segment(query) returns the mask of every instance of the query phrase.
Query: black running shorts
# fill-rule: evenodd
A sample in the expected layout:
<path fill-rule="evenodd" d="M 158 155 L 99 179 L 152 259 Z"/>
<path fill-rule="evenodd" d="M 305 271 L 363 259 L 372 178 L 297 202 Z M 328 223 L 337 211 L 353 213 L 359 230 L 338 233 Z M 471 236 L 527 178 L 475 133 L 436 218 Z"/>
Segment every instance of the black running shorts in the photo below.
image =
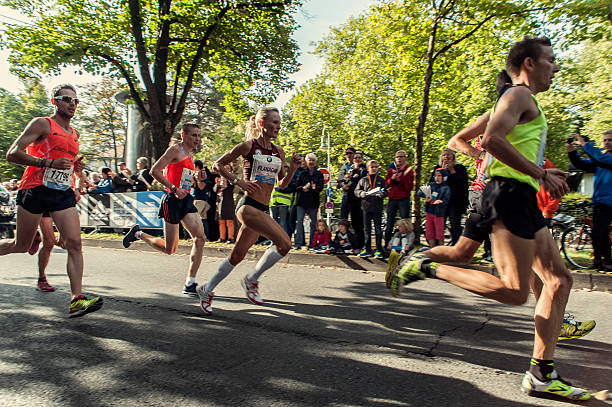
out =
<path fill-rule="evenodd" d="M 482 213 L 483 219 L 478 223 L 482 226 L 491 226 L 498 220 L 502 220 L 505 226 L 512 234 L 525 239 L 534 239 L 537 232 L 546 226 L 546 222 L 538 206 L 536 197 L 537 191 L 531 186 L 514 179 L 502 177 L 493 177 L 488 183 L 484 191 L 482 201 Z"/>
<path fill-rule="evenodd" d="M 246 195 L 244 195 L 239 201 L 236 207 L 235 212 L 237 213 L 241 206 L 246 205 L 251 206 L 267 214 L 269 214 L 269 206 L 265 205 Z"/>
<path fill-rule="evenodd" d="M 162 199 L 158 217 L 163 219 L 170 224 L 179 224 L 182 219 L 189 213 L 198 213 L 197 209 L 193 203 L 194 199 L 192 195 L 188 194 L 184 199 L 179 199 L 173 194 L 166 193 Z"/>
<path fill-rule="evenodd" d="M 34 214 L 42 214 L 46 212 L 50 213 L 62 210 L 76 206 L 76 199 L 74 191 L 70 189 L 62 191 L 46 187 L 42 185 L 31 189 L 18 190 L 16 204 L 21 206 L 26 210 Z"/>
<path fill-rule="evenodd" d="M 482 219 L 481 208 L 481 202 L 483 190 L 470 190 L 469 193 L 470 213 L 466 219 L 462 235 L 467 238 L 482 243 L 491 232 L 491 226 L 487 225 L 481 224 Z"/>

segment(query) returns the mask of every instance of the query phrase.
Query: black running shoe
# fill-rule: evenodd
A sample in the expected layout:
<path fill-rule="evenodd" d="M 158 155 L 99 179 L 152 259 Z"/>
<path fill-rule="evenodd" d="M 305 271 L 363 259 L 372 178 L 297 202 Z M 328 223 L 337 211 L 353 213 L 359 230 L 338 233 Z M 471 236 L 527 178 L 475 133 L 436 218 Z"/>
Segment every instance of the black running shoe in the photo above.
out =
<path fill-rule="evenodd" d="M 140 231 L 139 225 L 135 223 L 130 229 L 124 237 L 123 240 L 123 245 L 125 248 L 129 248 L 132 242 L 133 242 L 140 239 L 135 237 L 136 232 Z"/>
<path fill-rule="evenodd" d="M 197 296 L 197 283 L 193 282 L 195 283 L 193 283 L 189 285 L 185 285 L 182 291 L 182 293 L 188 295 Z"/>

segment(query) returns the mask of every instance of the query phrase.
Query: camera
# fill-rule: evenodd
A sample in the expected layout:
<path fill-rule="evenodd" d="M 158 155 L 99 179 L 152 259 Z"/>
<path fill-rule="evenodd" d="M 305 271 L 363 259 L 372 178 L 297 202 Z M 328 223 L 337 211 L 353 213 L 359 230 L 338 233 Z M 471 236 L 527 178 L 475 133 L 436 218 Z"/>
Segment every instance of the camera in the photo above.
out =
<path fill-rule="evenodd" d="M 572 142 L 576 141 L 576 138 L 572 136 L 571 136 L 567 138 L 566 142 L 569 144 L 574 143 Z M 589 142 L 590 141 L 589 137 L 585 135 L 586 136 L 582 136 L 582 137 L 585 142 Z"/>

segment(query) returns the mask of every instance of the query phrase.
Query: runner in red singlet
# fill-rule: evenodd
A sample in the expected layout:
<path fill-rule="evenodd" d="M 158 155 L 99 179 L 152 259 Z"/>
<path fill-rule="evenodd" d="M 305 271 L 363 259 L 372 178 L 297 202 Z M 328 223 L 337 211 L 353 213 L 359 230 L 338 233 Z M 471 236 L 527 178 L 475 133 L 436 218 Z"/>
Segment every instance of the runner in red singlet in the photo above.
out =
<path fill-rule="evenodd" d="M 76 207 L 75 193 L 71 188 L 73 172 L 81 172 L 85 166 L 81 157 L 77 157 L 79 150 L 79 134 L 70 126 L 70 122 L 75 113 L 78 102 L 75 88 L 70 85 L 60 85 L 54 89 L 51 102 L 55 107 L 55 114 L 49 118 L 35 118 L 29 123 L 24 131 L 15 141 L 7 152 L 7 161 L 26 166 L 19 188 L 17 199 L 18 208 L 17 219 L 17 235 L 15 239 L 0 240 L 0 255 L 26 252 L 31 246 L 43 212 L 49 212 L 61 235 L 68 253 L 67 268 L 71 290 L 70 317 L 78 317 L 102 308 L 103 302 L 101 297 L 89 299 L 82 295 L 83 261 L 79 217 Z"/>
<path fill-rule="evenodd" d="M 164 219 L 164 239 L 158 238 L 145 233 L 140 230 L 139 225 L 134 225 L 125 236 L 123 240 L 124 247 L 129 247 L 133 241 L 140 239 L 156 250 L 172 255 L 177 250 L 179 241 L 179 222 L 190 234 L 193 241 L 187 278 L 182 293 L 197 296 L 195 278 L 202 260 L 205 238 L 203 226 L 197 210 L 193 203 L 193 197 L 190 193 L 195 168 L 192 158 L 192 154 L 196 149 L 200 141 L 201 133 L 200 128 L 195 124 L 184 124 L 181 133 L 182 141 L 169 147 L 166 151 L 152 167 L 150 173 L 157 181 L 166 187 L 166 193 L 162 200 L 159 213 L 159 217 Z"/>
<path fill-rule="evenodd" d="M 214 313 L 211 305 L 214 295 L 213 290 L 244 258 L 249 249 L 262 234 L 274 243 L 265 252 L 253 270 L 241 280 L 247 299 L 258 306 L 264 302 L 259 296 L 258 279 L 262 274 L 287 254 L 291 247 L 291 240 L 282 228 L 269 214 L 270 197 L 277 179 L 279 188 L 283 189 L 287 187 L 301 161 L 301 157 L 294 153 L 287 174 L 284 169 L 285 154 L 282 148 L 271 143 L 279 134 L 281 121 L 278 108 L 261 108 L 247 123 L 247 133 L 251 135 L 248 140 L 239 144 L 214 163 L 213 169 L 233 184 L 243 189 L 246 193 L 237 206 L 236 215 L 241 224 L 235 246 L 229 258 L 223 260 L 217 271 L 208 282 L 197 289 L 202 310 L 208 314 Z M 239 179 L 224 167 L 241 156 L 243 157 L 244 180 Z"/>

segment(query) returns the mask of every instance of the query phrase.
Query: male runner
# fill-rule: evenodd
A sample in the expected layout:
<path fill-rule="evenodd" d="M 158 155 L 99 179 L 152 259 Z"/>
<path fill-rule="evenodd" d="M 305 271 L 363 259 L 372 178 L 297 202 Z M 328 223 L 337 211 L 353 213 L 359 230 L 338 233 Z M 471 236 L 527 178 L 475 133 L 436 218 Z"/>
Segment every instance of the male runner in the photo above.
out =
<path fill-rule="evenodd" d="M 69 125 L 79 101 L 74 87 L 70 85 L 60 85 L 53 90 L 51 102 L 55 107 L 55 114 L 49 118 L 35 118 L 27 126 L 22 134 L 16 139 L 7 152 L 7 161 L 26 166 L 19 188 L 17 199 L 18 208 L 17 217 L 17 235 L 15 239 L 0 240 L 0 255 L 26 252 L 31 246 L 43 212 L 49 212 L 63 238 L 64 244 L 68 253 L 67 268 L 71 289 L 70 317 L 78 317 L 102 308 L 103 302 L 101 297 L 87 299 L 82 293 L 83 261 L 79 217 L 76 207 L 75 193 L 71 188 L 73 172 L 81 172 L 85 166 L 81 157 L 77 158 L 79 150 L 79 133 Z"/>
<path fill-rule="evenodd" d="M 491 178 L 484 191 L 482 203 L 483 222 L 492 224 L 492 239 L 495 264 L 501 277 L 433 262 L 429 259 L 409 262 L 393 278 L 392 289 L 399 290 L 402 282 L 408 283 L 426 277 L 436 277 L 483 296 L 511 305 L 522 305 L 528 299 L 532 269 L 543 283 L 535 310 L 535 341 L 529 370 L 524 377 L 520 388 L 531 395 L 555 395 L 575 400 L 587 400 L 591 395 L 586 391 L 572 386 L 561 378 L 554 369 L 553 357 L 564 310 L 572 283 L 572 278 L 560 256 L 553 238 L 537 205 L 536 196 L 540 184 L 556 198 L 569 191 L 564 172 L 556 169 L 542 169 L 547 127 L 546 121 L 534 95 L 549 89 L 554 74 L 559 70 L 548 38 L 526 38 L 513 46 L 506 60 L 506 68 L 516 86 L 511 87 L 498 100 L 484 133 L 482 145 L 494 158 L 487 170 Z"/>
<path fill-rule="evenodd" d="M 164 219 L 164 239 L 152 236 L 141 231 L 138 224 L 133 226 L 124 237 L 123 242 L 124 247 L 128 248 L 132 242 L 140 239 L 156 250 L 172 255 L 177 250 L 179 241 L 179 221 L 190 234 L 193 241 L 187 278 L 182 293 L 197 296 L 195 278 L 202 260 L 205 241 L 204 229 L 198 211 L 193 203 L 194 199 L 190 192 L 195 168 L 192 158 L 192 154 L 198 147 L 202 132 L 197 124 L 183 124 L 181 134 L 181 142 L 169 147 L 166 151 L 152 167 L 150 173 L 157 181 L 166 187 L 166 193 L 162 200 L 159 213 L 159 217 Z"/>

